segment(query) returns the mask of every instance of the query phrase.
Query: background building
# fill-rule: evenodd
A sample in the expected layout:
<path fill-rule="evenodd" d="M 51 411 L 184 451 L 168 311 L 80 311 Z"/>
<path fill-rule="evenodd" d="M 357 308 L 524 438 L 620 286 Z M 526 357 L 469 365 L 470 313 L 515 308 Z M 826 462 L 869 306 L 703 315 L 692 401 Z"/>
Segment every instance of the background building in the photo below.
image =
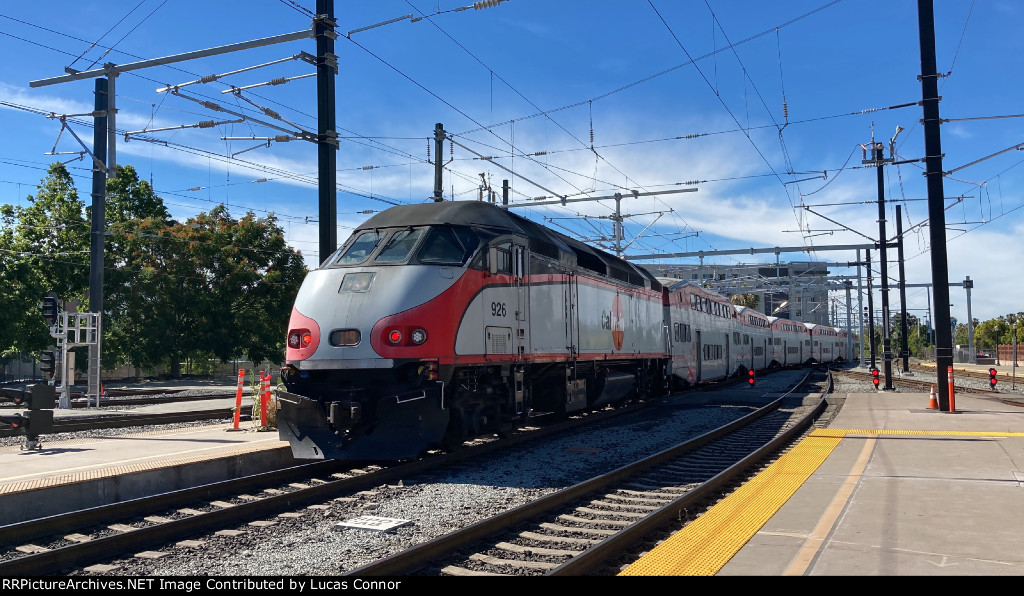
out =
<path fill-rule="evenodd" d="M 840 307 L 829 303 L 829 290 L 845 290 L 843 282 L 829 277 L 828 263 L 798 261 L 786 263 L 775 263 L 720 265 L 644 265 L 648 270 L 658 277 L 677 279 L 691 282 L 729 296 L 736 294 L 751 294 L 758 297 L 755 309 L 767 315 L 803 322 L 845 327 L 846 316 L 845 303 Z"/>

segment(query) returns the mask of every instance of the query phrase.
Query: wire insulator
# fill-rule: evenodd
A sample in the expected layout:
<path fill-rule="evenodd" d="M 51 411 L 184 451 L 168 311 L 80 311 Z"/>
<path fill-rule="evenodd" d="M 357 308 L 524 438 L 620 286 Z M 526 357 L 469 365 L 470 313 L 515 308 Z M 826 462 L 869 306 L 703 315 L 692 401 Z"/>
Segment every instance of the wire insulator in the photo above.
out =
<path fill-rule="evenodd" d="M 219 76 L 215 74 L 211 74 L 213 75 L 208 75 L 201 77 L 200 82 L 204 83 L 208 83 L 216 81 L 219 79 Z"/>
<path fill-rule="evenodd" d="M 211 128 L 215 126 L 216 125 L 215 121 L 211 120 L 206 120 L 208 121 L 202 121 L 198 123 L 198 127 L 201 129 Z"/>
<path fill-rule="evenodd" d="M 277 135 L 272 139 L 276 142 L 289 142 L 292 138 L 288 135 Z"/>
<path fill-rule="evenodd" d="M 427 161 L 430 162 L 431 160 L 431 144 L 430 139 L 427 139 Z"/>
<path fill-rule="evenodd" d="M 216 111 L 223 111 L 223 108 L 217 104 L 213 102 L 207 101 L 203 101 L 199 103 L 209 109 Z"/>
<path fill-rule="evenodd" d="M 482 0 L 474 2 L 472 6 L 474 10 L 479 10 L 496 6 L 506 0 Z"/>
<path fill-rule="evenodd" d="M 289 81 L 284 77 L 277 77 L 279 78 L 272 79 L 269 83 L 269 85 L 279 85 L 284 84 Z"/>
<path fill-rule="evenodd" d="M 272 117 L 270 118 L 280 119 L 280 115 L 275 111 L 269 108 L 261 108 L 261 111 L 268 116 Z"/>
<path fill-rule="evenodd" d="M 784 119 L 788 121 L 788 104 L 784 101 L 783 105 L 783 109 Z"/>

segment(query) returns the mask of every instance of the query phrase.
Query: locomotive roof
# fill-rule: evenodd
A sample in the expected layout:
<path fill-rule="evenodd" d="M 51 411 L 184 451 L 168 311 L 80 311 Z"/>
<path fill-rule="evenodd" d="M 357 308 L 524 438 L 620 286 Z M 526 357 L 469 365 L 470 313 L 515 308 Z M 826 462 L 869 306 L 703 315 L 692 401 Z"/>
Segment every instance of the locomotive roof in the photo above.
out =
<path fill-rule="evenodd" d="M 584 267 L 595 268 L 598 261 L 604 263 L 598 269 L 618 279 L 639 285 L 660 289 L 661 285 L 648 271 L 606 252 L 573 239 L 490 203 L 479 201 L 444 201 L 395 206 L 377 214 L 360 225 L 358 229 L 397 227 L 419 225 L 459 225 L 505 231 L 521 235 L 530 240 L 532 249 L 544 250 L 544 246 L 548 247 L 544 254 L 570 265 L 577 263 Z"/>
<path fill-rule="evenodd" d="M 360 229 L 394 227 L 418 225 L 436 225 L 445 224 L 504 229 L 526 235 L 526 230 L 517 224 L 513 216 L 503 209 L 494 206 L 488 203 L 477 201 L 445 201 L 395 206 L 375 215 L 359 226 Z"/>

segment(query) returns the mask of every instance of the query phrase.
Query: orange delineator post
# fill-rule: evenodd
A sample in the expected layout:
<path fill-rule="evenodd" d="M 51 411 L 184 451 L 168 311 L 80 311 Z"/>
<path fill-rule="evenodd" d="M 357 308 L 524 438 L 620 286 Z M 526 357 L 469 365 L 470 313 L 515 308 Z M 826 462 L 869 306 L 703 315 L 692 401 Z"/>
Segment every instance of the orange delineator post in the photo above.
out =
<path fill-rule="evenodd" d="M 233 429 L 239 430 L 240 412 L 245 375 L 245 369 L 239 369 L 238 374 L 236 397 L 236 404 L 234 409 L 233 422 Z"/>
<path fill-rule="evenodd" d="M 270 382 L 270 374 L 263 371 L 260 372 L 261 378 L 260 409 L 260 417 L 261 427 L 265 428 L 267 425 L 267 408 L 269 400 Z"/>
<path fill-rule="evenodd" d="M 949 400 L 949 412 L 955 412 L 955 395 L 954 384 L 953 367 L 948 365 L 947 374 L 948 378 Z"/>

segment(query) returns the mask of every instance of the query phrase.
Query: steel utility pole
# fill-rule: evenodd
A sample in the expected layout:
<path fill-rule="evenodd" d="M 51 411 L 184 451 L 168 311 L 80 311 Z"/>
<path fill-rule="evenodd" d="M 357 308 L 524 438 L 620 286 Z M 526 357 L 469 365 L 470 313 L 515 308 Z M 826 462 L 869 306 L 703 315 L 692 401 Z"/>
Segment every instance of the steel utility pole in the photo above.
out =
<path fill-rule="evenodd" d="M 115 75 L 111 74 L 109 79 L 97 78 L 94 83 L 95 94 L 94 111 L 93 164 L 92 189 L 92 212 L 90 258 L 89 312 L 96 314 L 97 322 L 95 342 L 88 346 L 88 370 L 87 395 L 95 397 L 98 406 L 101 390 L 101 336 L 104 295 L 105 225 L 106 183 L 108 172 L 114 174 L 113 147 L 109 147 L 110 151 L 109 160 L 107 140 L 108 113 L 110 106 L 109 83 L 113 81 Z M 61 399 L 63 408 L 67 394 L 63 394 Z"/>
<path fill-rule="evenodd" d="M 876 353 L 874 341 L 874 320 L 872 277 L 870 250 L 865 251 L 866 274 L 868 301 L 868 305 L 867 309 L 869 326 L 868 331 L 868 339 L 870 351 L 870 369 L 876 368 Z"/>
<path fill-rule="evenodd" d="M 936 65 L 934 11 L 932 0 L 918 0 L 923 121 L 929 218 L 929 228 L 932 278 L 936 304 L 935 319 L 936 374 L 939 411 L 949 412 L 948 370 L 953 363 L 949 300 L 942 159 L 938 88 L 937 81 L 939 76 Z"/>
<path fill-rule="evenodd" d="M 891 341 L 889 329 L 889 311 L 886 238 L 883 164 L 894 160 L 884 158 L 884 147 L 882 143 L 875 143 L 872 138 L 873 159 L 865 159 L 862 163 L 875 165 L 877 171 L 879 243 L 879 253 L 881 286 L 880 288 L 882 315 L 882 354 L 885 382 L 883 390 L 894 391 L 892 376 L 892 360 Z"/>
<path fill-rule="evenodd" d="M 866 363 L 865 358 L 865 349 L 864 340 L 865 336 L 864 329 L 863 286 L 861 278 L 862 274 L 862 268 L 863 264 L 860 259 L 860 250 L 856 250 L 857 268 L 857 293 L 858 301 L 859 327 L 858 331 L 860 340 L 859 343 L 859 358 L 858 367 L 864 367 Z"/>
<path fill-rule="evenodd" d="M 976 353 L 974 342 L 974 328 L 971 307 L 971 291 L 974 284 L 968 275 L 962 284 L 966 291 L 968 327 L 969 351 L 969 362 L 973 364 L 976 363 Z"/>
<path fill-rule="evenodd" d="M 335 83 L 338 67 L 334 44 L 337 35 L 335 31 L 337 24 L 334 18 L 334 0 L 316 0 L 316 16 L 313 22 L 313 31 L 316 41 L 316 62 L 318 134 L 317 138 L 318 152 L 319 228 L 319 260 L 322 264 L 337 248 L 337 159 L 338 141 L 336 129 Z"/>
<path fill-rule="evenodd" d="M 435 150 L 435 171 L 433 197 L 434 202 L 443 202 L 443 169 L 444 165 L 442 161 L 443 144 L 445 139 L 445 131 L 442 123 L 436 123 L 434 132 Z"/>
<path fill-rule="evenodd" d="M 897 241 L 898 263 L 898 268 L 900 288 L 901 318 L 901 353 L 903 368 L 903 375 L 914 376 L 909 367 L 908 326 L 906 295 L 906 282 L 904 264 L 904 252 L 901 205 L 896 205 L 896 212 Z"/>

